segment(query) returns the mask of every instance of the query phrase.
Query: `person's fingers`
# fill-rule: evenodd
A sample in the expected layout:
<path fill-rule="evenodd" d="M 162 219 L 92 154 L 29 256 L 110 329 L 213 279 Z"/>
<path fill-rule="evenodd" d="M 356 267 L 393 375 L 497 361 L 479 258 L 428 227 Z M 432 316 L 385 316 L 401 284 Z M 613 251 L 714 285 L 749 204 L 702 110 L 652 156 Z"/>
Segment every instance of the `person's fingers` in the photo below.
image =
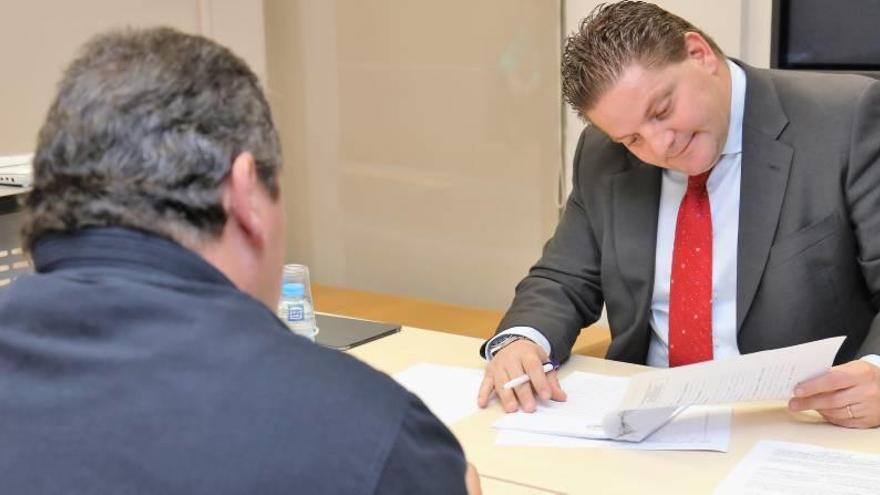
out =
<path fill-rule="evenodd" d="M 534 412 L 536 406 L 530 382 L 526 382 L 518 386 L 513 389 L 517 400 L 521 407 L 525 412 Z M 518 377 L 526 373 L 520 360 L 509 360 L 505 365 L 505 370 L 509 378 L 508 380 Z"/>
<path fill-rule="evenodd" d="M 857 386 L 849 388 L 816 394 L 800 398 L 792 398 L 789 402 L 789 408 L 793 411 L 801 411 L 813 409 L 818 410 L 831 410 L 843 408 L 847 405 L 859 402 L 861 398 L 860 387 Z"/>
<path fill-rule="evenodd" d="M 794 411 L 814 409 L 830 423 L 849 428 L 871 428 L 880 426 L 880 368 L 861 359 L 833 367 L 829 372 L 815 378 L 801 383 L 795 389 L 795 397 L 789 401 L 789 408 Z"/>
<path fill-rule="evenodd" d="M 479 407 L 484 408 L 487 406 L 494 388 L 492 375 L 487 368 L 482 381 L 479 390 L 477 401 Z"/>
<path fill-rule="evenodd" d="M 523 359 L 524 368 L 530 379 L 531 385 L 535 392 L 542 400 L 546 401 L 551 398 L 551 388 L 543 368 L 544 364 L 536 354 L 527 354 Z"/>
<path fill-rule="evenodd" d="M 857 384 L 861 379 L 862 370 L 857 367 L 855 373 L 852 366 L 846 366 L 853 363 L 847 363 L 847 365 L 843 365 L 833 368 L 820 376 L 800 383 L 795 388 L 794 393 L 795 397 L 801 398 L 851 387 Z M 867 363 L 863 363 L 869 366 L 871 366 Z"/>
<path fill-rule="evenodd" d="M 856 419 L 854 411 L 850 416 L 851 406 L 849 409 L 845 406 L 840 407 L 817 409 L 815 410 L 827 420 L 844 421 L 854 420 Z"/>
<path fill-rule="evenodd" d="M 837 409 L 833 409 L 817 411 L 824 419 L 830 423 L 847 428 L 866 428 L 861 424 L 865 421 L 859 417 L 850 418 L 848 411 L 844 408 L 839 408 Z"/>
<path fill-rule="evenodd" d="M 567 400 L 567 395 L 561 387 L 558 378 L 558 374 L 556 370 L 550 372 L 546 375 L 551 391 L 551 399 L 555 401 L 563 401 Z"/>
<path fill-rule="evenodd" d="M 478 395 L 478 405 L 488 404 L 493 388 L 505 412 L 514 412 L 521 407 L 524 411 L 533 412 L 536 407 L 536 400 L 532 390 L 534 386 L 540 395 L 540 389 L 544 388 L 548 397 L 553 395 L 551 388 L 543 372 L 543 351 L 540 346 L 528 340 L 524 339 L 509 345 L 497 353 L 492 359 L 489 364 Z M 504 384 L 523 375 L 528 376 L 529 381 L 512 389 L 505 389 Z M 491 381 L 491 386 L 487 383 Z"/>
<path fill-rule="evenodd" d="M 875 402 L 868 401 L 851 404 L 849 405 L 847 413 L 848 418 L 852 412 L 852 419 L 847 426 L 854 428 L 874 428 L 880 425 L 880 406 Z"/>
<path fill-rule="evenodd" d="M 508 374 L 504 368 L 500 363 L 495 363 L 496 365 L 491 367 L 493 384 L 495 392 L 498 397 L 503 409 L 508 413 L 515 412 L 518 408 L 518 401 L 513 390 L 503 388 L 503 385 L 510 380 Z"/>
<path fill-rule="evenodd" d="M 468 462 L 465 477 L 465 484 L 468 495 L 482 495 L 479 474 L 476 468 L 472 463 Z"/>
<path fill-rule="evenodd" d="M 523 411 L 529 413 L 535 412 L 537 405 L 531 384 L 527 382 L 514 388 L 514 391 Z"/>

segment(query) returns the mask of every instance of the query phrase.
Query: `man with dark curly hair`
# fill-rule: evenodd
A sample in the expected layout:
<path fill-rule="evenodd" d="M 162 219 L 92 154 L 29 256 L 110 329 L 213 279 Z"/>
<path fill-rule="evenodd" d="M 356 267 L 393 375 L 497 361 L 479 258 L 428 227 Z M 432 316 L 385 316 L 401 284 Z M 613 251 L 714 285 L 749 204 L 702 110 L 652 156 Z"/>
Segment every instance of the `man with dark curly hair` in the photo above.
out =
<path fill-rule="evenodd" d="M 33 189 L 25 203 L 24 239 L 37 273 L 19 278 L 0 294 L 0 469 L 4 493 L 438 493 L 466 493 L 466 468 L 471 490 L 479 491 L 475 471 L 468 469 L 457 439 L 417 399 L 386 376 L 344 354 L 324 348 L 291 333 L 272 311 L 279 297 L 284 228 L 279 183 L 281 153 L 270 111 L 256 78 L 243 61 L 211 40 L 163 28 L 114 32 L 93 39 L 65 73 L 41 131 L 35 156 Z"/>
<path fill-rule="evenodd" d="M 563 94 L 568 104 L 591 124 L 582 133 L 575 157 L 573 190 L 555 234 L 545 247 L 542 257 L 516 289 L 515 299 L 494 336 L 481 351 L 489 362 L 478 400 L 482 406 L 494 390 L 507 411 L 535 409 L 535 398 L 565 400 L 553 371 L 545 377 L 541 364 L 549 359 L 566 360 L 580 329 L 598 320 L 604 303 L 613 337 L 606 358 L 660 367 L 677 366 L 839 336 L 847 336 L 829 373 L 798 385 L 788 406 L 794 411 L 816 409 L 829 423 L 861 429 L 880 425 L 880 196 L 880 82 L 861 76 L 761 70 L 727 58 L 709 36 L 685 20 L 647 2 L 625 1 L 597 7 L 566 42 L 562 62 Z M 501 387 L 506 381 L 527 372 L 532 381 L 511 391 Z"/>

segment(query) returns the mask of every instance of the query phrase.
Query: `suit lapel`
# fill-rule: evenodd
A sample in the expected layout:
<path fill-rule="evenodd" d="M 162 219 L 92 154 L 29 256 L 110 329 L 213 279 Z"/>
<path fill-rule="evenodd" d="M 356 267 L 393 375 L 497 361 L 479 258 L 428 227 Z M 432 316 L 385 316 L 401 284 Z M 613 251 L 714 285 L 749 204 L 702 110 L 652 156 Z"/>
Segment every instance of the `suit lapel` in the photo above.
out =
<path fill-rule="evenodd" d="M 791 147 L 776 140 L 788 122 L 780 104 L 775 89 L 767 71 L 755 69 L 740 63 L 746 73 L 747 85 L 743 124 L 743 137 L 737 265 L 737 332 L 741 328 L 753 300 L 763 273 L 776 230 L 787 185 L 793 151 Z"/>
<path fill-rule="evenodd" d="M 635 305 L 634 310 L 637 315 L 647 314 L 650 308 L 653 291 L 658 212 L 661 186 L 661 169 L 641 162 L 630 155 L 634 168 L 614 176 L 613 185 L 613 227 L 615 247 L 619 267 L 626 287 L 630 288 Z"/>

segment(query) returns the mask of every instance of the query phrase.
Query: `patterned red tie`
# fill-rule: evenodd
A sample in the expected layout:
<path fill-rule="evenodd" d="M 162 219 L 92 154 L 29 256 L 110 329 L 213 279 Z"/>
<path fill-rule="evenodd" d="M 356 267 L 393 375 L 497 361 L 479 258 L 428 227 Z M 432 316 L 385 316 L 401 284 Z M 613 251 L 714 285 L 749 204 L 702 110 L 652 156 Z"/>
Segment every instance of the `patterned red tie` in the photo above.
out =
<path fill-rule="evenodd" d="M 711 170 L 697 176 L 689 176 L 687 190 L 679 208 L 675 233 L 670 286 L 669 319 L 669 366 L 672 367 L 705 361 L 713 359 L 712 327 L 712 229 L 710 204 L 706 184 Z"/>

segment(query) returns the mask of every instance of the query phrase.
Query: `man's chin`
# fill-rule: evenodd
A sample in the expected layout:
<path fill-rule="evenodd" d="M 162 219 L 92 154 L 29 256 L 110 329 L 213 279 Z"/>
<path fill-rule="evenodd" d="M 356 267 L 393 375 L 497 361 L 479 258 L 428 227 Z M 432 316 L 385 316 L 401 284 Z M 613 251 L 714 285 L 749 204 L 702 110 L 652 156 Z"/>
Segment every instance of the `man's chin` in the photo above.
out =
<path fill-rule="evenodd" d="M 687 160 L 679 161 L 671 165 L 669 168 L 676 170 L 691 176 L 696 176 L 711 170 L 717 160 L 715 159 L 699 159 L 699 157 L 694 156 Z"/>
<path fill-rule="evenodd" d="M 711 165 L 707 166 L 702 163 L 695 164 L 691 163 L 667 163 L 666 165 L 661 167 L 688 175 L 689 176 L 694 176 L 699 175 L 711 169 Z"/>

